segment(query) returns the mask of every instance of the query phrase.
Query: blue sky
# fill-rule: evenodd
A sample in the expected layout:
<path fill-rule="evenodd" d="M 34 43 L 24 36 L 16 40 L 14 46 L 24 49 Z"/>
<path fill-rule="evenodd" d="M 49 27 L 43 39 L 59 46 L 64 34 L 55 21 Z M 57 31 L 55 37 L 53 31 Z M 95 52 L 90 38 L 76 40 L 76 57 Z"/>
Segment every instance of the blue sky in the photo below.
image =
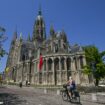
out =
<path fill-rule="evenodd" d="M 19 35 L 22 32 L 24 38 L 27 38 L 27 34 L 28 36 L 29 32 L 32 36 L 33 27 L 35 19 L 38 13 L 38 9 L 40 4 L 41 4 L 43 17 L 45 21 L 47 35 L 49 35 L 49 30 L 51 25 L 53 25 L 55 30 L 58 31 L 64 29 L 66 33 L 70 44 L 72 45 L 76 43 L 83 46 L 92 44 L 96 45 L 99 49 L 101 51 L 105 50 L 104 41 L 105 43 L 105 0 L 0 0 L 0 26 L 2 26 L 7 29 L 5 34 L 8 36 L 8 40 L 4 43 L 4 48 L 8 51 L 9 51 L 10 43 L 12 39 L 14 31 L 16 30 L 16 25 L 17 27 L 17 31 Z M 5 67 L 6 63 L 7 56 L 5 56 L 0 62 L 0 71 L 3 71 Z"/>

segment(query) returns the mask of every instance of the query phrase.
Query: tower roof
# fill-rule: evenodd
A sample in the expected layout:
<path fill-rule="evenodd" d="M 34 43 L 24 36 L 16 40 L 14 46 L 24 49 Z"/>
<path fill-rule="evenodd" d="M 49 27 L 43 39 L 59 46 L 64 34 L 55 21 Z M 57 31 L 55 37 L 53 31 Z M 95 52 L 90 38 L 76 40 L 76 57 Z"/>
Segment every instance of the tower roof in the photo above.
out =
<path fill-rule="evenodd" d="M 42 15 L 41 7 L 39 7 L 38 14 L 35 21 L 34 25 L 33 34 L 32 40 L 37 39 L 41 39 L 42 40 L 46 39 L 46 36 L 45 23 L 43 18 Z"/>
<path fill-rule="evenodd" d="M 42 12 L 41 7 L 40 5 L 38 12 L 37 19 L 35 20 L 43 20 L 42 16 Z"/>

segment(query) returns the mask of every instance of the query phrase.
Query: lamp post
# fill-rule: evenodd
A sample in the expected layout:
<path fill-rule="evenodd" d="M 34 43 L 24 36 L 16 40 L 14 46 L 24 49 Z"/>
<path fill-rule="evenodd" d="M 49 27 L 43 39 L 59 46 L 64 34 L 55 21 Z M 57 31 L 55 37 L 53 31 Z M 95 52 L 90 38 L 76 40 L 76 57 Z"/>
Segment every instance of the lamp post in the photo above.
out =
<path fill-rule="evenodd" d="M 94 60 L 92 63 L 91 61 L 91 65 L 93 76 L 93 78 L 96 78 L 97 73 L 96 72 L 96 62 Z M 97 84 L 96 86 L 96 80 L 95 82 L 95 91 L 96 93 L 92 93 L 92 99 L 93 101 L 97 101 L 97 87 L 96 89 Z"/>
<path fill-rule="evenodd" d="M 97 77 L 96 68 L 96 62 L 91 62 L 92 72 L 95 79 Z"/>
<path fill-rule="evenodd" d="M 95 70 L 96 72 L 95 63 L 93 60 L 90 64 L 91 69 L 93 77 L 94 79 L 95 77 Z"/>
<path fill-rule="evenodd" d="M 97 72 L 97 66 L 96 68 L 97 62 L 93 62 L 91 63 L 92 71 L 95 81 L 95 86 L 98 86 L 99 82 L 98 78 L 99 79 L 100 78 L 98 73 Z"/>

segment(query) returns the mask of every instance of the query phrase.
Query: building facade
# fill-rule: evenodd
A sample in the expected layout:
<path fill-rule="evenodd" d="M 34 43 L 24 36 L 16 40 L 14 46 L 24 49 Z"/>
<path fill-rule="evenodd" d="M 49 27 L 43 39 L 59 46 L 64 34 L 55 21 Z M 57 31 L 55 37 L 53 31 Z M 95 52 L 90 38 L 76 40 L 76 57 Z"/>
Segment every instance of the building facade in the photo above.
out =
<path fill-rule="evenodd" d="M 88 78 L 87 76 L 83 74 L 82 69 L 84 65 L 86 65 L 85 53 L 84 52 L 81 46 L 77 45 L 78 44 L 73 45 L 73 46 L 69 44 L 66 33 L 63 30 L 59 32 L 56 32 L 53 27 L 52 25 L 50 28 L 49 37 L 46 37 L 46 31 L 45 22 L 42 15 L 42 11 L 40 10 L 39 10 L 34 24 L 33 31 L 32 39 L 29 34 L 27 40 L 25 40 L 22 38 L 22 34 L 21 33 L 19 39 L 17 33 L 18 32 L 14 32 L 13 38 L 12 40 L 10 49 L 7 61 L 7 68 L 9 68 L 8 73 L 4 74 L 6 75 L 6 78 L 5 79 L 9 81 L 11 80 L 18 83 L 22 80 L 23 84 L 27 81 L 28 81 L 32 84 L 37 85 L 60 85 L 64 84 L 68 80 L 69 76 L 71 76 L 75 79 L 76 83 L 81 85 L 84 84 L 88 83 Z M 43 63 L 42 68 L 40 71 L 38 67 L 40 55 L 41 53 L 43 58 Z"/>

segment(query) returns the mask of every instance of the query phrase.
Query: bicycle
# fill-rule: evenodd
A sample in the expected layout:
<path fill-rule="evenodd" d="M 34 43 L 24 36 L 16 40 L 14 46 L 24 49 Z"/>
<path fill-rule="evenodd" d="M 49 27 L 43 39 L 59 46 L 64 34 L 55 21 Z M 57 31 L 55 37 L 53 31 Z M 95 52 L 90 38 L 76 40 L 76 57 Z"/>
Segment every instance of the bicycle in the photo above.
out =
<path fill-rule="evenodd" d="M 64 101 L 68 101 L 76 103 L 79 103 L 80 105 L 80 95 L 78 91 L 76 89 L 72 91 L 72 96 L 70 98 L 67 87 L 69 85 L 65 84 L 63 86 L 64 90 L 61 91 L 62 97 L 62 98 Z"/>

